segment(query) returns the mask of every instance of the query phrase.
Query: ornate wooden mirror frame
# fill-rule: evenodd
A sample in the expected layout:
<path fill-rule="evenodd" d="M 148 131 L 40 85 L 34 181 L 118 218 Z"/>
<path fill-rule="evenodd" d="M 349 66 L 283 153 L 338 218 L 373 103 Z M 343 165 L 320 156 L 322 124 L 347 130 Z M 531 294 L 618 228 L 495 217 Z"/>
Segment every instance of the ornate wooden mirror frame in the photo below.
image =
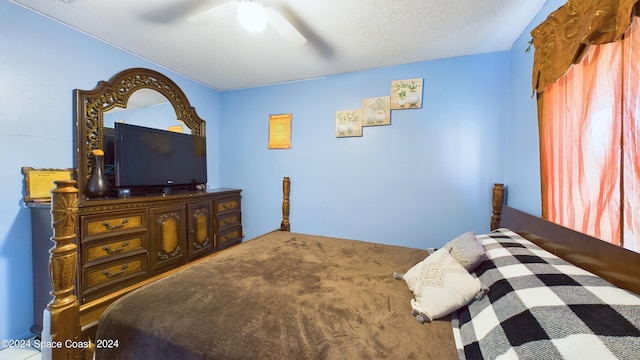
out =
<path fill-rule="evenodd" d="M 141 89 L 151 89 L 159 92 L 167 98 L 174 108 L 177 119 L 181 121 L 191 130 L 191 134 L 205 136 L 205 121 L 199 117 L 181 89 L 170 79 L 164 75 L 153 70 L 142 68 L 131 68 L 115 75 L 108 81 L 100 81 L 93 90 L 74 90 L 76 131 L 75 138 L 75 162 L 77 174 L 77 184 L 80 194 L 84 194 L 86 185 L 92 173 L 94 162 L 93 149 L 103 149 L 103 137 L 104 113 L 116 107 L 126 108 L 128 100 L 133 93 Z"/>

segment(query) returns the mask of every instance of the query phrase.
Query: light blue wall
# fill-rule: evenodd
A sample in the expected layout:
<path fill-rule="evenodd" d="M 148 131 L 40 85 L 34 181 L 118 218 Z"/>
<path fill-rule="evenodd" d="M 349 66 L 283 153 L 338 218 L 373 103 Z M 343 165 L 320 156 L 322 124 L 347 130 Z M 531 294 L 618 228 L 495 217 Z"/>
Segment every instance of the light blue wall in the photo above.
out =
<path fill-rule="evenodd" d="M 524 55 L 522 45 L 528 41 L 528 31 L 520 38 L 513 51 L 440 60 L 328 77 L 323 79 L 221 93 L 8 2 L 0 1 L 0 148 L 4 200 L 0 203 L 0 229 L 0 339 L 25 337 L 32 322 L 30 211 L 24 207 L 21 167 L 50 168 L 72 167 L 73 141 L 72 89 L 92 89 L 97 83 L 128 67 L 147 67 L 163 72 L 178 84 L 207 123 L 209 187 L 238 187 L 243 189 L 243 220 L 247 240 L 275 228 L 280 224 L 281 177 L 292 177 L 291 223 L 294 231 L 421 247 L 438 246 L 464 230 L 487 231 L 490 212 L 490 190 L 493 182 L 506 182 L 511 189 L 510 202 L 535 211 L 540 198 L 535 100 L 530 97 L 531 54 Z M 391 80 L 424 77 L 424 102 L 422 110 L 393 111 L 391 126 L 365 128 L 362 138 L 335 138 L 335 111 L 360 107 L 362 98 L 389 95 Z M 293 112 L 293 141 L 291 150 L 267 150 L 268 115 Z"/>
<path fill-rule="evenodd" d="M 219 131 L 220 93 L 184 77 L 43 17 L 7 1 L 0 1 L 0 170 L 0 186 L 3 190 L 3 197 L 0 203 L 0 292 L 0 340 L 25 336 L 33 323 L 30 214 L 22 200 L 24 193 L 21 167 L 26 166 L 37 168 L 73 168 L 73 89 L 93 89 L 99 80 L 105 80 L 122 70 L 133 67 L 147 67 L 164 73 L 180 86 L 202 118 L 207 120 L 209 168 L 209 181 L 214 187 L 219 185 Z"/>
<path fill-rule="evenodd" d="M 508 93 L 508 51 L 483 55 L 447 59 L 332 76 L 323 79 L 226 92 L 222 93 L 222 182 L 243 188 L 243 217 L 247 239 L 278 227 L 280 220 L 280 183 L 283 176 L 292 177 L 291 222 L 293 231 L 417 247 L 439 247 L 463 230 L 487 231 L 491 213 L 490 196 L 492 183 L 503 181 L 504 170 L 503 157 L 507 110 L 505 106 Z M 390 95 L 391 80 L 424 78 L 423 108 L 392 111 L 391 126 L 367 127 L 360 138 L 335 138 L 335 111 L 360 108 L 363 98 Z M 267 150 L 269 114 L 293 113 L 292 150 Z"/>
<path fill-rule="evenodd" d="M 531 39 L 530 32 L 552 12 L 564 4 L 565 0 L 548 0 L 536 17 L 513 45 L 509 60 L 511 68 L 510 75 L 508 105 L 509 113 L 506 143 L 508 148 L 505 153 L 507 198 L 509 205 L 529 213 L 540 216 L 541 212 L 540 163 L 536 96 L 532 92 L 533 47 L 529 53 L 525 52 Z"/>

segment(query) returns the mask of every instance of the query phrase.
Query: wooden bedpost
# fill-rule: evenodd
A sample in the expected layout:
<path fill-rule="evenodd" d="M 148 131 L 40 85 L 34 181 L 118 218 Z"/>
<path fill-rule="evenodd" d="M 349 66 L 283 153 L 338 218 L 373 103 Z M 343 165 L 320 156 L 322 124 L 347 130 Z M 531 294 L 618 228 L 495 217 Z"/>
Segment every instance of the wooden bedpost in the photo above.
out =
<path fill-rule="evenodd" d="M 283 231 L 290 231 L 289 215 L 290 207 L 289 201 L 290 189 L 290 181 L 289 177 L 284 177 L 283 182 L 283 196 L 282 211 L 283 217 L 280 230 Z"/>
<path fill-rule="evenodd" d="M 493 186 L 492 199 L 492 214 L 490 228 L 491 232 L 496 229 L 500 226 L 502 208 L 504 201 L 504 192 L 505 190 L 503 184 L 499 183 L 495 183 Z"/>
<path fill-rule="evenodd" d="M 51 294 L 53 298 L 44 311 L 43 317 L 42 346 L 42 359 L 81 359 L 83 355 L 83 350 L 80 345 L 81 330 L 79 318 L 79 303 L 74 291 L 74 281 L 76 274 L 77 258 L 76 233 L 75 233 L 78 209 L 78 190 L 75 186 L 76 180 L 55 181 L 56 187 L 52 192 L 51 210 L 54 246 L 50 249 L 49 268 L 50 279 L 52 286 Z"/>

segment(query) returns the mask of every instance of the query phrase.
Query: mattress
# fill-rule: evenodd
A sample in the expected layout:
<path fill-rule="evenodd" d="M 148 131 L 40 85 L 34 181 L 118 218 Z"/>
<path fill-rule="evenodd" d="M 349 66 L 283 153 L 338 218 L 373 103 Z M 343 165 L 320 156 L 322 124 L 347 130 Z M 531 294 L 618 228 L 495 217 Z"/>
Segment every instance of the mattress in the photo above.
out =
<path fill-rule="evenodd" d="M 284 232 L 273 232 L 230 248 L 163 279 L 159 280 L 130 293 L 113 303 L 101 316 L 96 339 L 114 339 L 119 342 L 116 348 L 96 349 L 96 359 L 139 359 L 143 358 L 184 359 L 457 359 L 457 355 L 450 319 L 446 317 L 428 324 L 420 324 L 411 314 L 411 293 L 403 282 L 393 279 L 392 272 L 404 272 L 428 255 L 425 250 L 351 240 Z"/>

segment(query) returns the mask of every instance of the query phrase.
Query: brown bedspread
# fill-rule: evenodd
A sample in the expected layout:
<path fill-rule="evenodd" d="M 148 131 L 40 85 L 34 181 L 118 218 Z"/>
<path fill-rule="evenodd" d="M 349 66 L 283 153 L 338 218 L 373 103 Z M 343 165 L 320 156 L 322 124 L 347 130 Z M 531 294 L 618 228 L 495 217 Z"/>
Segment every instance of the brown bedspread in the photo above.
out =
<path fill-rule="evenodd" d="M 410 303 L 412 296 L 405 283 L 392 278 L 393 271 L 404 272 L 427 255 L 426 251 L 395 246 L 285 232 L 273 232 L 231 248 L 213 257 L 135 291 L 114 302 L 101 317 L 97 339 L 118 339 L 118 349 L 97 349 L 96 358 L 147 359 L 458 359 L 449 318 L 422 325 L 412 317 Z"/>

